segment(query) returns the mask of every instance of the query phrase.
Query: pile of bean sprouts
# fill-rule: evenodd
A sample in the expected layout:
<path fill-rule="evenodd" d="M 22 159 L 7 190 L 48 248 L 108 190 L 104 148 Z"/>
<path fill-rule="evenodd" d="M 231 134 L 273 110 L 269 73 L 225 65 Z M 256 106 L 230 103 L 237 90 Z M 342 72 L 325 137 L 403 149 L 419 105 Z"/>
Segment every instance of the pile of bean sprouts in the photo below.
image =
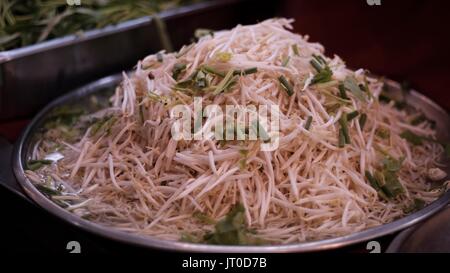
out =
<path fill-rule="evenodd" d="M 214 229 L 214 225 L 208 225 L 193 216 L 197 211 L 215 220 L 222 219 L 236 203 L 241 203 L 245 209 L 245 219 L 248 227 L 256 230 L 256 235 L 271 244 L 283 244 L 316 240 L 349 234 L 393 221 L 405 215 L 404 209 L 418 197 L 428 203 L 441 196 L 443 190 L 433 188 L 427 181 L 427 170 L 437 167 L 443 150 L 439 144 L 427 142 L 415 147 L 399 136 L 405 130 L 429 137 L 435 137 L 436 131 L 427 123 L 411 126 L 410 121 L 413 114 L 397 109 L 393 103 L 382 104 L 377 99 L 383 88 L 383 80 L 368 77 L 365 70 L 349 70 L 338 56 L 326 57 L 322 44 L 308 42 L 308 37 L 292 33 L 291 19 L 269 19 L 255 25 L 241 26 L 207 35 L 176 53 L 159 52 L 140 61 L 132 75 L 123 74 L 123 80 L 110 99 L 110 105 L 96 112 L 83 115 L 75 126 L 83 129 L 75 140 L 66 140 L 56 127 L 45 132 L 32 151 L 31 159 L 43 159 L 56 151 L 61 155 L 54 164 L 46 165 L 35 171 L 27 170 L 27 176 L 35 184 L 50 184 L 63 190 L 64 194 L 52 198 L 67 204 L 66 209 L 91 221 L 124 231 L 178 241 L 183 233 L 201 234 Z M 203 105 L 278 105 L 280 109 L 280 134 L 279 147 L 273 151 L 260 151 L 262 141 L 174 140 L 170 132 L 175 119 L 170 114 L 171 107 L 180 103 L 193 110 L 193 95 L 173 87 L 206 64 L 219 70 L 258 68 L 256 73 L 238 77 L 237 82 L 226 91 L 219 94 L 208 92 L 202 93 Z M 374 171 L 384 156 L 383 152 L 395 158 L 404 158 L 398 177 L 405 190 L 404 194 L 392 200 L 383 200 L 367 180 L 365 171 Z M 366 101 L 359 100 L 348 91 L 349 102 L 330 112 L 329 106 L 335 102 L 339 83 L 350 75 L 359 81 L 368 83 L 370 95 Z M 351 144 L 338 147 L 339 120 L 344 112 L 356 111 L 367 114 L 367 120 L 363 131 L 357 118 L 348 123 Z M 316 72 L 310 63 L 313 55 L 323 56 L 333 73 L 332 80 L 326 83 L 310 84 Z M 89 120 L 113 116 L 109 129 L 93 134 L 93 126 L 80 126 Z M 290 97 L 278 81 L 281 75 L 290 80 L 295 91 Z M 176 81 L 171 72 L 177 63 L 183 63 L 187 66 Z M 388 137 L 380 137 L 376 132 L 381 128 L 390 132 Z M 212 85 L 217 85 L 221 78 L 217 76 L 212 78 Z M 310 128 L 305 128 L 308 117 L 312 117 Z"/>

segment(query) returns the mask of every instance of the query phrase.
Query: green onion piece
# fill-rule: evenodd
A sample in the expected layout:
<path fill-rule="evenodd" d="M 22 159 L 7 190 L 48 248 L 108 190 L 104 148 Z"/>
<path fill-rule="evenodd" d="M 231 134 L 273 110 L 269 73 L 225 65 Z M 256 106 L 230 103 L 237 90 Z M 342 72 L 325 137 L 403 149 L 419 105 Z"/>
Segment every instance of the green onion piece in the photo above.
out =
<path fill-rule="evenodd" d="M 257 73 L 258 69 L 257 71 L 257 67 L 253 67 L 251 68 L 245 69 L 244 71 L 244 75 L 247 75 Z"/>
<path fill-rule="evenodd" d="M 252 74 L 257 72 L 257 68 L 255 67 L 251 67 L 253 68 L 249 68 L 242 71 L 243 70 L 238 69 L 233 71 L 233 75 L 247 75 Z"/>
<path fill-rule="evenodd" d="M 343 148 L 345 145 L 345 138 L 344 133 L 342 128 L 339 129 L 338 142 L 338 146 L 339 148 Z"/>
<path fill-rule="evenodd" d="M 366 177 L 369 182 L 369 183 L 377 192 L 380 197 L 385 200 L 388 200 L 388 198 L 381 188 L 379 184 L 381 183 L 374 177 L 372 175 L 369 171 L 366 171 L 365 174 Z"/>
<path fill-rule="evenodd" d="M 222 72 L 215 69 L 215 68 L 205 65 L 202 67 L 202 71 L 203 70 L 208 73 L 216 75 L 221 77 L 225 77 L 225 73 Z"/>
<path fill-rule="evenodd" d="M 347 114 L 347 121 L 350 121 L 357 117 L 359 114 L 359 112 L 357 111 L 352 111 L 354 112 L 349 112 L 351 113 Z"/>
<path fill-rule="evenodd" d="M 325 59 L 320 55 L 317 55 L 313 54 L 312 56 L 320 63 L 325 65 L 326 63 Z"/>
<path fill-rule="evenodd" d="M 309 130 L 311 126 L 312 122 L 312 116 L 308 116 L 307 120 L 304 126 L 305 130 Z"/>
<path fill-rule="evenodd" d="M 341 126 L 342 132 L 344 136 L 345 140 L 345 144 L 351 144 L 350 136 L 349 135 L 348 127 L 347 114 L 345 113 L 344 112 L 339 120 L 339 122 Z"/>
<path fill-rule="evenodd" d="M 184 71 L 186 68 L 186 64 L 182 63 L 176 63 L 173 67 L 172 71 L 172 75 L 173 79 L 177 80 L 182 71 Z"/>
<path fill-rule="evenodd" d="M 376 135 L 383 139 L 386 139 L 390 137 L 390 133 L 388 129 L 384 128 L 380 128 L 376 130 Z"/>
<path fill-rule="evenodd" d="M 320 83 L 325 83 L 331 81 L 332 79 L 333 71 L 332 73 L 331 69 L 327 66 L 315 75 L 311 81 L 311 85 L 317 84 Z"/>
<path fill-rule="evenodd" d="M 313 58 L 310 62 L 310 63 L 317 72 L 319 73 L 321 72 L 323 68 L 322 67 L 318 61 L 314 59 Z"/>
<path fill-rule="evenodd" d="M 42 193 L 49 197 L 54 196 L 62 195 L 61 194 L 61 192 L 57 190 L 40 184 L 36 184 L 35 187 Z"/>
<path fill-rule="evenodd" d="M 289 96 L 292 96 L 294 93 L 293 87 L 292 86 L 288 81 L 282 74 L 278 79 L 281 85 L 286 91 Z"/>
<path fill-rule="evenodd" d="M 367 120 L 367 115 L 364 113 L 360 115 L 359 122 L 360 128 L 362 132 L 364 128 Z"/>
<path fill-rule="evenodd" d="M 427 117 L 423 114 L 422 114 L 418 116 L 411 121 L 411 125 L 417 126 L 418 125 L 426 121 L 427 121 Z"/>
<path fill-rule="evenodd" d="M 253 238 L 250 230 L 246 228 L 245 219 L 245 208 L 240 204 L 236 204 L 230 211 L 225 218 L 216 223 L 215 227 L 213 232 L 207 233 L 203 238 L 205 242 L 209 244 L 228 245 L 239 245 L 258 244 L 262 244 L 257 238 Z"/>
<path fill-rule="evenodd" d="M 297 44 L 293 44 L 292 47 L 292 49 L 295 55 L 298 56 L 299 56 L 299 52 Z"/>
<path fill-rule="evenodd" d="M 233 70 L 230 69 L 219 84 L 218 84 L 213 92 L 214 95 L 216 95 L 224 91 L 230 87 L 233 83 L 235 80 L 235 78 L 233 76 Z"/>
<path fill-rule="evenodd" d="M 410 143 L 416 146 L 424 144 L 423 143 L 423 138 L 420 136 L 408 130 L 406 130 L 400 134 L 400 137 L 406 140 Z"/>
<path fill-rule="evenodd" d="M 282 66 L 285 67 L 287 66 L 290 60 L 290 56 L 288 56 L 285 58 L 284 59 L 282 63 Z"/>
<path fill-rule="evenodd" d="M 339 84 L 338 89 L 339 89 L 340 97 L 345 100 L 349 100 L 348 96 L 347 96 L 344 84 L 340 83 L 342 84 Z"/>
<path fill-rule="evenodd" d="M 49 160 L 29 160 L 26 165 L 26 169 L 33 171 L 34 171 L 44 166 L 44 165 L 48 165 L 52 164 L 53 161 Z"/>
<path fill-rule="evenodd" d="M 206 224 L 212 225 L 216 223 L 216 221 L 207 215 L 198 211 L 193 213 L 193 217 L 197 218 L 200 221 Z"/>
<path fill-rule="evenodd" d="M 361 90 L 355 78 L 348 75 L 344 81 L 344 87 L 348 90 L 357 98 L 362 101 L 365 101 L 365 97 L 363 92 Z"/>
<path fill-rule="evenodd" d="M 402 185 L 399 181 L 396 172 L 386 171 L 384 171 L 383 174 L 385 183 L 382 188 L 385 193 L 390 197 L 395 197 L 405 192 L 405 190 Z"/>
<path fill-rule="evenodd" d="M 405 208 L 403 211 L 407 214 L 420 210 L 426 206 L 426 202 L 425 201 L 421 199 L 415 198 L 410 206 Z"/>

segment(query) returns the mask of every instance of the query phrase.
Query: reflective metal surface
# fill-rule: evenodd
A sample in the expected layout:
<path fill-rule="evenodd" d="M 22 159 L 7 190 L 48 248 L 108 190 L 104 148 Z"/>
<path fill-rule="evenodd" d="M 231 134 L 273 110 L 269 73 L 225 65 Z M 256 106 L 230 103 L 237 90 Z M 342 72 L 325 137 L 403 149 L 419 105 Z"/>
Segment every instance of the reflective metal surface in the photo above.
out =
<path fill-rule="evenodd" d="M 199 244 L 163 240 L 152 237 L 127 233 L 108 228 L 83 219 L 58 206 L 41 194 L 24 175 L 24 163 L 32 145 L 33 137 L 42 123 L 47 113 L 56 106 L 69 103 L 73 103 L 82 99 L 91 94 L 103 92 L 114 87 L 121 79 L 121 75 L 115 75 L 97 81 L 81 88 L 54 101 L 40 112 L 31 122 L 16 145 L 14 151 L 13 166 L 16 177 L 26 194 L 30 198 L 40 206 L 51 213 L 74 225 L 91 232 L 109 238 L 120 241 L 152 248 L 157 248 L 169 250 L 195 252 L 300 252 L 324 250 L 337 248 L 387 235 L 414 225 L 436 213 L 450 201 L 450 191 L 445 194 L 437 200 L 419 211 L 393 222 L 349 235 L 330 239 L 285 245 L 251 246 L 223 246 Z M 446 112 L 436 104 L 417 92 L 411 91 L 407 98 L 408 103 L 420 109 L 430 118 L 436 121 L 440 139 L 449 139 L 450 133 L 449 129 L 450 123 L 450 118 Z M 388 82 L 392 92 L 400 92 L 400 86 L 394 82 Z"/>
<path fill-rule="evenodd" d="M 429 219 L 418 225 L 401 232 L 391 243 L 386 252 L 391 253 L 450 253 L 450 208 L 448 207 Z"/>

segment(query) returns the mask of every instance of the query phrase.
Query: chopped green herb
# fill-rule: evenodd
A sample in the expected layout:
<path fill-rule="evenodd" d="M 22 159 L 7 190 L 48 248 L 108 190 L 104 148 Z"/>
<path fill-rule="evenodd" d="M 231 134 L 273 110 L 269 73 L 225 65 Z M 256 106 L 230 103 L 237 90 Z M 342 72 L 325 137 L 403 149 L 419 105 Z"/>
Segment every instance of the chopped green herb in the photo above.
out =
<path fill-rule="evenodd" d="M 202 71 L 203 70 L 208 73 L 216 75 L 221 77 L 225 77 L 225 73 L 222 72 L 215 69 L 215 68 L 205 65 L 202 67 Z"/>
<path fill-rule="evenodd" d="M 424 122 L 428 120 L 427 119 L 425 115 L 422 114 L 416 117 L 411 121 L 411 125 L 417 126 L 418 125 L 419 125 Z"/>
<path fill-rule="evenodd" d="M 344 87 L 348 90 L 357 98 L 362 101 L 365 101 L 365 96 L 363 92 L 361 90 L 355 78 L 350 76 L 347 76 L 344 81 Z"/>
<path fill-rule="evenodd" d="M 243 70 L 235 70 L 233 71 L 233 75 L 247 75 L 252 74 L 257 72 L 257 68 L 255 67 L 251 67 L 253 68 L 249 68 L 242 71 Z"/>
<path fill-rule="evenodd" d="M 179 76 L 186 68 L 186 64 L 182 63 L 176 63 L 173 67 L 172 71 L 172 75 L 173 79 L 177 80 Z"/>
<path fill-rule="evenodd" d="M 390 131 L 388 129 L 384 128 L 380 128 L 378 129 L 377 129 L 375 133 L 376 133 L 376 135 L 383 139 L 388 139 L 390 136 Z"/>
<path fill-rule="evenodd" d="M 333 74 L 331 70 L 327 65 L 326 67 L 321 70 L 320 72 L 315 75 L 311 81 L 311 85 L 317 84 L 320 83 L 324 83 L 328 82 L 332 80 L 332 76 Z"/>
<path fill-rule="evenodd" d="M 388 198 L 381 188 L 380 183 L 370 172 L 366 170 L 365 173 L 365 175 L 367 179 L 368 180 L 370 185 L 375 189 L 380 197 L 385 200 L 388 200 Z"/>
<path fill-rule="evenodd" d="M 338 146 L 339 148 L 343 148 L 345 145 L 345 138 L 344 133 L 342 128 L 339 128 L 338 142 Z"/>
<path fill-rule="evenodd" d="M 420 115 L 414 118 L 410 123 L 415 126 L 419 125 L 425 122 L 428 122 L 433 130 L 436 126 L 436 122 L 435 121 L 428 118 L 423 114 L 420 114 Z"/>
<path fill-rule="evenodd" d="M 400 194 L 404 193 L 405 190 L 399 181 L 396 172 L 389 171 L 385 169 L 382 173 L 384 180 L 384 184 L 382 187 L 383 190 L 389 198 L 390 197 L 395 198 L 396 197 Z"/>
<path fill-rule="evenodd" d="M 56 128 L 62 126 L 71 127 L 78 121 L 79 117 L 85 113 L 84 109 L 78 106 L 69 105 L 65 105 L 56 108 L 52 110 L 45 122 L 44 127 L 48 129 Z"/>
<path fill-rule="evenodd" d="M 344 84 L 339 84 L 338 88 L 339 90 L 340 97 L 345 100 L 349 100 L 348 96 L 347 96 Z"/>
<path fill-rule="evenodd" d="M 194 212 L 193 216 L 203 223 L 213 225 L 211 224 L 216 224 L 216 221 L 210 217 L 203 213 L 196 211 L 198 212 Z"/>
<path fill-rule="evenodd" d="M 26 169 L 33 171 L 39 169 L 45 165 L 48 165 L 52 164 L 53 161 L 49 160 L 29 160 L 26 165 Z"/>
<path fill-rule="evenodd" d="M 299 56 L 299 52 L 297 44 L 293 44 L 292 47 L 292 49 L 295 55 L 298 56 Z"/>
<path fill-rule="evenodd" d="M 349 122 L 355 118 L 359 115 L 359 112 L 357 111 L 352 111 L 354 112 L 349 112 L 351 113 L 347 114 L 347 121 L 349 121 Z"/>
<path fill-rule="evenodd" d="M 62 195 L 61 194 L 61 192 L 57 190 L 40 184 L 36 184 L 35 186 L 40 192 L 49 197 L 54 196 Z"/>
<path fill-rule="evenodd" d="M 219 221 L 215 226 L 214 232 L 209 233 L 204 236 L 204 241 L 209 244 L 230 245 L 241 245 L 258 244 L 260 243 L 256 238 L 252 237 L 251 231 L 246 227 L 245 214 L 245 208 L 240 204 L 236 204 L 225 217 L 224 219 Z"/>
<path fill-rule="evenodd" d="M 218 84 L 213 92 L 214 95 L 217 95 L 222 92 L 226 90 L 231 87 L 234 83 L 236 79 L 234 75 L 233 77 L 233 70 L 230 69 L 219 84 Z"/>
<path fill-rule="evenodd" d="M 332 74 L 333 76 L 332 70 L 331 70 L 322 56 L 313 54 L 313 59 L 311 59 L 310 63 L 317 72 L 317 73 L 313 78 L 311 81 L 311 85 L 317 84 L 320 83 L 324 83 L 328 82 L 332 80 Z"/>
<path fill-rule="evenodd" d="M 310 62 L 310 63 L 317 72 L 320 73 L 322 70 L 323 69 L 319 62 L 315 59 L 312 59 Z"/>
<path fill-rule="evenodd" d="M 109 135 L 112 127 L 117 120 L 117 117 L 112 117 L 108 116 L 98 120 L 94 123 L 92 124 L 90 133 L 93 137 L 94 136 L 100 132 L 105 133 Z M 143 119 L 143 112 L 142 114 L 142 121 Z"/>
<path fill-rule="evenodd" d="M 278 77 L 278 79 L 282 88 L 286 91 L 289 96 L 292 96 L 294 94 L 294 90 L 292 86 L 286 78 L 282 75 Z"/>
<path fill-rule="evenodd" d="M 420 136 L 408 130 L 406 130 L 400 134 L 400 137 L 406 140 L 410 143 L 417 146 L 423 144 L 423 138 Z"/>
<path fill-rule="evenodd" d="M 390 156 L 386 156 L 382 161 L 382 163 L 384 167 L 384 169 L 388 171 L 395 172 L 399 171 L 403 163 L 404 159 L 404 157 L 403 157 L 399 159 L 398 160 Z"/>
<path fill-rule="evenodd" d="M 341 127 L 343 135 L 344 135 L 345 143 L 346 144 L 351 144 L 350 136 L 349 134 L 348 127 L 348 123 L 347 114 L 345 113 L 344 112 L 339 120 L 339 123 Z"/>
<path fill-rule="evenodd" d="M 359 122 L 360 128 L 362 132 L 364 128 L 367 120 L 367 115 L 364 113 L 360 115 Z"/>
<path fill-rule="evenodd" d="M 309 130 L 311 126 L 312 122 L 312 116 L 308 116 L 307 120 L 304 126 L 305 130 Z"/>
<path fill-rule="evenodd" d="M 425 201 L 421 199 L 415 198 L 410 206 L 405 208 L 403 212 L 407 214 L 420 210 L 426 206 L 426 202 Z"/>
<path fill-rule="evenodd" d="M 290 56 L 288 56 L 284 58 L 282 62 L 282 66 L 285 67 L 287 66 L 290 60 Z"/>

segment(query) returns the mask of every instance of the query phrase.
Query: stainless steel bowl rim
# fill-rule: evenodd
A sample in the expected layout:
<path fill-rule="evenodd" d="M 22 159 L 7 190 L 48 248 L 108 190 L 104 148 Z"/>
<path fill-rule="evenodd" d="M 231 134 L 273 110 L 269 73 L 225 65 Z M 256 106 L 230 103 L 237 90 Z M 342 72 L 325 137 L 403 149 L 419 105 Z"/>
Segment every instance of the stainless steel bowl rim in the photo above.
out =
<path fill-rule="evenodd" d="M 86 220 L 58 206 L 38 191 L 25 175 L 22 160 L 26 152 L 24 148 L 26 143 L 31 140 L 32 135 L 37 125 L 51 109 L 66 102 L 95 93 L 98 89 L 112 86 L 120 81 L 122 75 L 113 75 L 101 79 L 77 89 L 53 101 L 37 114 L 25 129 L 14 148 L 13 157 L 13 169 L 16 177 L 26 194 L 30 198 L 41 207 L 56 216 L 75 226 L 92 233 L 111 239 L 126 243 L 152 248 L 175 251 L 192 252 L 253 253 L 267 253 L 302 252 L 327 250 L 367 241 L 405 229 L 431 216 L 445 206 L 450 200 L 450 190 L 438 199 L 419 211 L 392 222 L 348 235 L 328 239 L 283 245 L 243 246 L 233 246 L 198 244 L 160 239 L 153 237 L 121 231 Z M 411 95 L 417 97 L 425 103 L 429 104 L 448 118 L 446 111 L 429 99 L 415 91 L 411 91 Z M 388 81 L 388 85 L 399 87 L 399 83 Z"/>

